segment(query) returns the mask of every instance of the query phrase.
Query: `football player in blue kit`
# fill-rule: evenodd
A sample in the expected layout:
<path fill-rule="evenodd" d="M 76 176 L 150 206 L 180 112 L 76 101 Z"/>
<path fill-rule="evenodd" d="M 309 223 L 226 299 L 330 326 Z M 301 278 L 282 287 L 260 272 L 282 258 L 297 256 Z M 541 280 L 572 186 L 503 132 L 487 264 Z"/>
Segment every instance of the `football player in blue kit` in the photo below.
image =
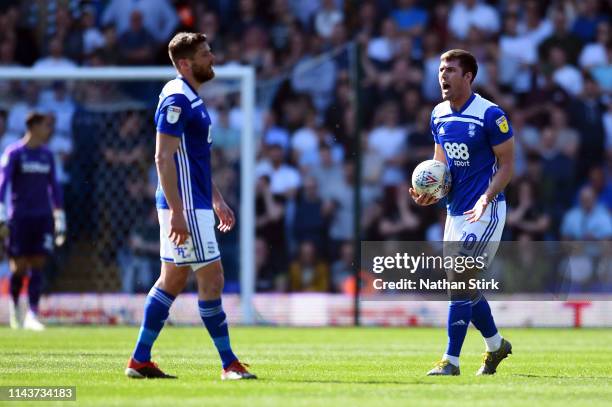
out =
<path fill-rule="evenodd" d="M 445 52 L 440 58 L 439 79 L 443 101 L 434 108 L 430 123 L 434 142 L 434 159 L 447 164 L 452 176 L 452 185 L 447 198 L 447 215 L 444 234 L 444 242 L 462 242 L 458 245 L 475 247 L 473 253 L 486 253 L 488 265 L 496 253 L 505 223 L 506 211 L 505 197 L 503 191 L 511 179 L 514 165 L 514 147 L 513 132 L 505 113 L 495 104 L 472 91 L 472 83 L 477 73 L 478 67 L 474 56 L 467 51 L 456 49 Z M 489 305 L 481 292 L 474 290 L 460 300 L 451 296 L 447 325 L 448 347 L 441 360 L 427 375 L 460 375 L 459 356 L 470 322 L 481 332 L 486 344 L 484 360 L 476 375 L 486 375 L 495 374 L 498 364 L 513 351 L 510 342 L 502 337 L 497 330 Z M 411 188 L 411 194 L 416 203 L 423 205 L 435 204 L 438 200 L 427 194 L 418 194 Z"/>
<path fill-rule="evenodd" d="M 236 218 L 211 179 L 211 119 L 204 103 L 197 93 L 202 84 L 214 78 L 214 56 L 203 33 L 177 33 L 168 45 L 169 56 L 179 75 L 163 87 L 155 115 L 157 133 L 155 158 L 159 180 L 156 196 L 160 233 L 161 275 L 146 298 L 144 316 L 136 346 L 125 370 L 126 376 L 134 378 L 176 378 L 163 372 L 151 359 L 151 349 L 168 316 L 171 305 L 184 288 L 191 271 L 195 273 L 198 289 L 198 305 L 200 316 L 218 351 L 222 366 L 221 379 L 226 380 L 256 379 L 238 359 L 231 349 L 226 315 L 222 306 L 221 296 L 224 284 L 223 271 L 214 229 L 216 214 L 220 222 L 218 228 L 222 233 L 232 230 Z"/>

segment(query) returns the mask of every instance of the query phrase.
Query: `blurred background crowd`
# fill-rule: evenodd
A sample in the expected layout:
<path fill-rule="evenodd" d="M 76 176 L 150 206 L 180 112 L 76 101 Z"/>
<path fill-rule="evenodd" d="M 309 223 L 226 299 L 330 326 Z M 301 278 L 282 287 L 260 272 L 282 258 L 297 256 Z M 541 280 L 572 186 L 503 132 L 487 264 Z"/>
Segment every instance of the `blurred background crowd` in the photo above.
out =
<path fill-rule="evenodd" d="M 166 49 L 169 38 L 180 29 L 206 32 L 218 65 L 249 64 L 257 71 L 256 261 L 258 291 L 302 291 L 343 292 L 353 272 L 354 188 L 359 181 L 361 240 L 442 240 L 445 215 L 444 204 L 425 208 L 415 206 L 408 194 L 411 171 L 417 163 L 432 156 L 433 142 L 429 126 L 431 110 L 441 99 L 437 77 L 440 53 L 452 48 L 469 49 L 480 62 L 475 91 L 499 104 L 507 113 L 514 129 L 516 145 L 516 172 L 507 194 L 509 205 L 505 240 L 609 240 L 612 235 L 612 0 L 455 0 L 443 1 L 397 0 L 90 0 L 0 1 L 0 66 L 30 66 L 40 70 L 69 69 L 78 66 L 169 65 Z M 62 254 L 58 289 L 107 290 L 121 288 L 127 292 L 148 290 L 158 270 L 158 228 L 152 197 L 156 179 L 153 157 L 154 129 L 152 117 L 161 83 L 66 82 L 0 81 L 0 144 L 2 148 L 23 134 L 25 114 L 35 107 L 55 117 L 55 131 L 49 145 L 57 157 L 60 180 L 65 189 L 71 242 Z M 204 99 L 213 120 L 213 175 L 232 208 L 239 209 L 240 134 L 241 118 L 237 93 L 214 83 L 205 86 Z M 218 236 L 230 291 L 238 289 L 238 232 Z M 582 275 L 584 287 L 593 287 L 611 277 L 592 272 Z M 96 253 L 102 272 L 91 274 L 92 253 Z M 361 176 L 354 159 L 361 152 Z"/>

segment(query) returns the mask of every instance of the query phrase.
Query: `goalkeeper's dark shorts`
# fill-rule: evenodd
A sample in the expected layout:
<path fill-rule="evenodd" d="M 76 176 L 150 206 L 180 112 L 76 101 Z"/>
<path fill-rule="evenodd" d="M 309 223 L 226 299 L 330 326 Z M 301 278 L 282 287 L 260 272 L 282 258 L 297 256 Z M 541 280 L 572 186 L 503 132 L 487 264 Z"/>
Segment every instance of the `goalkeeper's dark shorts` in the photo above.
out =
<path fill-rule="evenodd" d="M 52 216 L 46 216 L 23 217 L 10 219 L 8 223 L 9 228 L 8 247 L 8 257 L 19 257 L 41 255 L 48 255 L 52 253 L 54 246 L 54 221 Z"/>

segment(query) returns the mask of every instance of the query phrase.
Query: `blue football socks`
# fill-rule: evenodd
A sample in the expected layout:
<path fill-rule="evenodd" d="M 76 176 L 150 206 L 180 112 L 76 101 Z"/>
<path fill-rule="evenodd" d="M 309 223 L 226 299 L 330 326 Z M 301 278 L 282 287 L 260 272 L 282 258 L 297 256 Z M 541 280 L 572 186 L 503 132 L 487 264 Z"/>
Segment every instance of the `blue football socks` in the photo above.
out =
<path fill-rule="evenodd" d="M 132 357 L 139 362 L 146 362 L 151 360 L 151 349 L 169 315 L 169 310 L 175 298 L 175 297 L 157 287 L 153 287 L 150 291 L 146 299 L 145 305 L 144 316 L 136 346 Z"/>
<path fill-rule="evenodd" d="M 198 301 L 199 310 L 201 318 L 212 339 L 221 359 L 223 368 L 227 368 L 231 363 L 237 359 L 231 348 L 227 321 L 225 312 L 223 310 L 221 298 L 207 301 L 202 300 Z"/>

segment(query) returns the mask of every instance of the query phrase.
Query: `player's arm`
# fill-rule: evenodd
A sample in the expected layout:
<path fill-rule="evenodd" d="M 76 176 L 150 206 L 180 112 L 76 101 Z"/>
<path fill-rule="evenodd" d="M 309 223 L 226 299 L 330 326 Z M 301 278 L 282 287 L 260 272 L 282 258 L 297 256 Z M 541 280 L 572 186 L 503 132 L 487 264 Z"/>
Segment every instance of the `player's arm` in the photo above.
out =
<path fill-rule="evenodd" d="M 224 199 L 221 193 L 214 182 L 212 182 L 212 188 L 213 208 L 220 221 L 218 226 L 218 230 L 222 232 L 227 232 L 231 230 L 235 224 L 235 218 L 234 214 L 232 210 L 227 204 Z"/>
<path fill-rule="evenodd" d="M 490 182 L 488 187 L 478 200 L 472 209 L 463 213 L 467 216 L 468 222 L 473 223 L 478 221 L 486 209 L 488 205 L 508 184 L 512 177 L 514 169 L 514 143 L 513 132 L 503 111 L 496 107 L 490 109 L 485 115 L 485 130 L 497 161 L 497 171 Z"/>
<path fill-rule="evenodd" d="M 434 124 L 434 116 L 432 112 L 432 116 L 430 120 L 430 127 L 431 133 L 434 139 L 434 154 L 433 159 L 441 162 L 447 165 L 446 157 L 443 149 L 439 142 Z M 434 204 L 440 200 L 429 194 L 423 194 L 419 195 L 412 187 L 409 190 L 410 195 L 417 204 L 422 206 L 426 206 Z"/>
<path fill-rule="evenodd" d="M 444 150 L 440 144 L 436 143 L 434 145 L 434 154 L 433 159 L 441 162 L 447 165 L 447 161 L 446 156 L 444 152 Z"/>
<path fill-rule="evenodd" d="M 158 114 L 156 114 L 156 143 L 155 160 L 160 184 L 170 211 L 170 224 L 169 239 L 177 246 L 183 245 L 189 234 L 182 201 L 178 189 L 178 175 L 174 158 L 180 145 L 186 124 L 190 115 L 190 102 L 184 94 L 173 94 L 166 97 L 160 104 Z"/>
<path fill-rule="evenodd" d="M 5 203 L 5 199 L 9 183 L 12 178 L 14 167 L 14 162 L 13 155 L 6 151 L 5 151 L 0 160 L 0 238 L 6 237 L 8 234 L 8 226 L 7 228 L 8 215 Z"/>
<path fill-rule="evenodd" d="M 155 162 L 159 179 L 162 189 L 170 210 L 170 229 L 169 238 L 175 245 L 179 246 L 183 244 L 188 237 L 189 233 L 183 210 L 183 203 L 180 197 L 178 189 L 178 179 L 174 156 L 180 145 L 181 139 L 158 131 L 156 137 L 156 141 Z"/>
<path fill-rule="evenodd" d="M 498 165 L 498 169 L 496 173 L 493 177 L 487 189 L 484 194 L 490 203 L 498 194 L 504 190 L 511 180 L 514 170 L 514 138 L 510 138 L 502 143 L 493 147 L 493 151 L 496 157 Z"/>

